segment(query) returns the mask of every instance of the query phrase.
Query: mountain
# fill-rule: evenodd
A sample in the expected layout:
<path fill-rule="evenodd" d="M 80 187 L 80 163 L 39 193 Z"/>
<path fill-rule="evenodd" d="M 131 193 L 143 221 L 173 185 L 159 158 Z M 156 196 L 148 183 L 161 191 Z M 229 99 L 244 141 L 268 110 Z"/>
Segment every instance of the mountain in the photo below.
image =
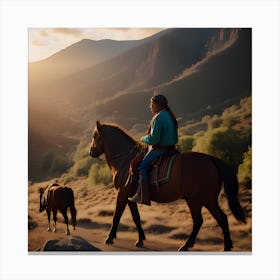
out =
<path fill-rule="evenodd" d="M 103 40 L 97 41 L 88 39 L 84 39 L 58 52 L 46 59 L 40 61 L 34 62 L 29 64 L 29 75 L 31 75 L 33 80 L 38 79 L 42 80 L 47 77 L 46 82 L 64 77 L 79 71 L 95 65 L 103 61 L 111 58 L 124 52 L 130 48 L 134 47 L 139 44 L 139 41 L 123 41 Z"/>
<path fill-rule="evenodd" d="M 98 40 L 83 39 L 63 49 L 43 60 L 29 63 L 29 76 L 31 76 L 31 83 L 39 79 L 42 82 L 48 83 L 50 82 L 91 67 L 104 61 L 112 58 L 123 53 L 132 48 L 145 43 L 164 34 L 168 30 L 164 30 L 154 35 L 140 40 L 134 40 L 120 41 L 108 39 Z"/>
<path fill-rule="evenodd" d="M 76 104 L 84 105 L 92 102 L 92 100 L 104 102 L 104 98 L 111 98 L 112 96 L 121 94 L 129 90 L 138 90 L 158 85 L 171 79 L 185 69 L 204 57 L 207 51 L 206 44 L 208 40 L 218 30 L 214 29 L 175 29 L 163 33 L 159 36 L 155 37 L 151 40 L 129 50 L 124 53 L 104 62 L 59 80 L 52 88 L 51 92 L 53 92 L 54 98 L 63 96 L 63 99 L 71 100 Z M 57 91 L 62 88 L 65 89 L 63 93 Z"/>
<path fill-rule="evenodd" d="M 76 144 L 83 137 L 85 131 L 90 129 L 97 118 L 103 121 L 114 121 L 129 129 L 138 124 L 146 124 L 151 116 L 149 109 L 149 100 L 155 89 L 159 89 L 162 93 L 166 95 L 176 116 L 185 121 L 192 119 L 197 119 L 207 113 L 217 113 L 227 106 L 238 102 L 242 97 L 251 95 L 251 29 L 192 28 L 176 28 L 165 30 L 144 40 L 122 42 L 110 40 L 95 41 L 83 40 L 61 51 L 47 59 L 29 65 L 29 152 L 30 166 L 35 166 L 41 159 L 45 151 L 54 150 L 61 154 L 67 154 L 71 146 Z M 34 169 L 30 168 L 30 177 L 34 176 Z"/>
<path fill-rule="evenodd" d="M 235 29 L 235 38 L 232 44 L 226 44 L 218 48 L 212 49 L 206 57 L 191 67 L 186 69 L 180 76 L 166 83 L 161 84 L 156 88 L 167 97 L 175 113 L 180 119 L 187 120 L 194 118 L 199 118 L 208 113 L 215 113 L 220 112 L 228 106 L 239 102 L 241 98 L 251 95 L 252 64 L 251 49 L 251 29 L 243 29 L 236 33 Z M 155 88 L 128 93 L 113 99 L 97 107 L 97 115 L 110 121 L 116 120 L 126 127 L 130 127 L 136 123 L 140 123 L 149 119 L 150 115 L 148 106 L 150 96 L 152 95 Z M 112 116 L 108 119 L 109 112 L 112 112 Z"/>

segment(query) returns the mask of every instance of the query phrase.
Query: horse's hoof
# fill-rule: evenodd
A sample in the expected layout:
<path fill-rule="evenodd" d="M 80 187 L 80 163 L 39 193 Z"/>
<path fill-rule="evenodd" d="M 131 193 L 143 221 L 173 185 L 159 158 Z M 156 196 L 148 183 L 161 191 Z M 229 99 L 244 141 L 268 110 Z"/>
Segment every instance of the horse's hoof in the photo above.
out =
<path fill-rule="evenodd" d="M 139 239 L 135 244 L 135 246 L 139 248 L 143 248 L 144 246 L 143 241 L 139 241 Z"/>
<path fill-rule="evenodd" d="M 50 230 L 51 232 L 51 228 L 47 228 L 48 233 Z"/>
<path fill-rule="evenodd" d="M 109 237 L 105 240 L 105 244 L 109 245 L 114 243 L 113 238 Z"/>
<path fill-rule="evenodd" d="M 184 245 L 185 246 L 181 246 L 178 250 L 179 251 L 188 251 L 188 247 Z"/>
<path fill-rule="evenodd" d="M 227 252 L 231 251 L 231 247 L 227 248 L 223 248 L 225 249 L 222 251 Z"/>
<path fill-rule="evenodd" d="M 56 228 L 55 229 L 54 227 L 53 232 L 56 232 Z"/>

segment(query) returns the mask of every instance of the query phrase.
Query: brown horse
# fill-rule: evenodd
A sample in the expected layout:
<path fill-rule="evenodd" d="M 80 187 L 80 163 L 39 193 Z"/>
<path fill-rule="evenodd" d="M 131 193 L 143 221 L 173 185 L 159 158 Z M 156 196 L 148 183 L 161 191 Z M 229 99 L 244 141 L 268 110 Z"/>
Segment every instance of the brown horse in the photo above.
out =
<path fill-rule="evenodd" d="M 236 175 L 224 162 L 215 157 L 205 154 L 193 152 L 178 155 L 175 159 L 171 171 L 171 180 L 158 188 L 150 188 L 150 196 L 151 200 L 161 203 L 171 202 L 181 198 L 185 199 L 189 207 L 193 221 L 193 228 L 191 234 L 185 244 L 178 249 L 181 251 L 186 251 L 193 246 L 197 235 L 202 225 L 203 221 L 201 212 L 202 206 L 205 206 L 217 221 L 223 232 L 224 238 L 224 251 L 231 251 L 232 246 L 227 217 L 220 208 L 218 202 L 218 197 L 223 183 L 231 211 L 237 220 L 242 223 L 246 223 L 246 219 L 238 199 L 238 183 Z M 129 164 L 134 157 L 141 151 L 141 144 L 136 141 L 118 126 L 110 124 L 102 124 L 97 120 L 90 149 L 90 156 L 97 157 L 104 153 L 106 158 L 107 163 L 111 170 L 115 187 L 118 191 L 116 206 L 113 219 L 113 223 L 109 234 L 105 241 L 108 244 L 112 244 L 116 235 L 117 229 L 120 219 L 127 204 L 131 210 L 132 216 L 137 228 L 139 237 L 135 245 L 142 248 L 145 235 L 142 228 L 138 209 L 136 203 L 132 202 L 127 199 L 136 193 L 136 189 L 132 189 L 132 185 L 123 186 L 128 174 Z"/>
<path fill-rule="evenodd" d="M 40 197 L 40 206 L 39 211 L 42 212 L 46 210 L 48 218 L 48 231 L 51 231 L 50 222 L 51 210 L 53 214 L 54 226 L 53 232 L 56 232 L 57 210 L 61 212 L 64 218 L 66 225 L 66 234 L 70 236 L 70 232 L 68 227 L 68 223 L 67 208 L 69 207 L 71 212 L 72 222 L 74 230 L 76 225 L 76 212 L 77 212 L 75 207 L 73 190 L 71 188 L 58 185 L 59 184 L 51 184 L 39 189 Z"/>

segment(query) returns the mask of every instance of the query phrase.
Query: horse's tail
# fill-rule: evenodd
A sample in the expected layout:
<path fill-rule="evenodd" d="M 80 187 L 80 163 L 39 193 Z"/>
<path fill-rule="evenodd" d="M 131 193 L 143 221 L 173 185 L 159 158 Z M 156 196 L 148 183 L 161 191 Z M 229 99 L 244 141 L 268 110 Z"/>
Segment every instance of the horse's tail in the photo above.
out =
<path fill-rule="evenodd" d="M 76 219 L 77 209 L 76 211 L 75 205 L 74 194 L 72 189 L 70 187 L 69 190 L 69 204 L 71 215 L 72 220 L 72 224 L 75 230 L 76 223 L 77 225 Z"/>
<path fill-rule="evenodd" d="M 211 157 L 212 160 L 216 166 L 218 168 L 221 179 L 223 182 L 224 187 L 226 195 L 228 199 L 229 206 L 235 218 L 241 223 L 247 224 L 246 223 L 246 218 L 243 210 L 238 199 L 238 190 L 239 188 L 237 176 L 235 172 L 223 161 L 215 157 Z"/>

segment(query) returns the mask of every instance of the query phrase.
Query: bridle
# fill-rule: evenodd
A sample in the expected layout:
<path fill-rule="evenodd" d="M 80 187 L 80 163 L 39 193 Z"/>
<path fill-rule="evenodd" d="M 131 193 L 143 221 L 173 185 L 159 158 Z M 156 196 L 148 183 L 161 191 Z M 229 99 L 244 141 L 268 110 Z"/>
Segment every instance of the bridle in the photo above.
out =
<path fill-rule="evenodd" d="M 119 167 L 120 168 L 124 166 L 128 163 L 128 159 L 130 162 L 132 159 L 133 158 L 129 159 L 132 154 L 138 149 L 142 149 L 142 148 L 141 144 L 137 143 L 135 143 L 132 148 L 128 151 L 121 153 L 115 154 L 117 155 L 110 156 L 107 154 L 105 155 L 108 163 L 110 164 L 108 165 L 114 165 L 114 166 L 118 165 Z M 103 142 L 101 130 L 98 131 L 99 137 L 98 141 L 100 141 L 100 144 L 104 146 L 104 142 Z M 98 159 L 104 161 L 98 157 L 97 157 Z M 117 164 L 116 162 L 117 160 Z"/>
<path fill-rule="evenodd" d="M 117 154 L 109 158 L 113 160 L 121 158 L 119 159 L 126 159 L 126 157 L 130 155 L 131 153 L 132 155 L 132 152 L 138 148 L 140 148 L 139 144 L 135 144 L 128 152 L 122 153 Z"/>

